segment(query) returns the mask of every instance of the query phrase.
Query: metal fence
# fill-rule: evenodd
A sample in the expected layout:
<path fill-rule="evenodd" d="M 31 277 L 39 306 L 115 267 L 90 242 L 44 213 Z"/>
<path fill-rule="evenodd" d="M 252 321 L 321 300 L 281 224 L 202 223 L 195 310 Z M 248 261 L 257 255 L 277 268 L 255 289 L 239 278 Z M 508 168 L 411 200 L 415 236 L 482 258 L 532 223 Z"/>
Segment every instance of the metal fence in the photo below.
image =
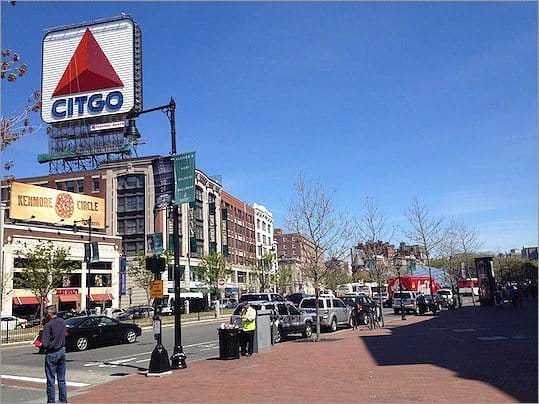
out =
<path fill-rule="evenodd" d="M 1 329 L 0 334 L 0 343 L 4 344 L 18 342 L 30 341 L 34 339 L 34 337 L 38 335 L 40 327 L 32 327 L 30 328 Z"/>

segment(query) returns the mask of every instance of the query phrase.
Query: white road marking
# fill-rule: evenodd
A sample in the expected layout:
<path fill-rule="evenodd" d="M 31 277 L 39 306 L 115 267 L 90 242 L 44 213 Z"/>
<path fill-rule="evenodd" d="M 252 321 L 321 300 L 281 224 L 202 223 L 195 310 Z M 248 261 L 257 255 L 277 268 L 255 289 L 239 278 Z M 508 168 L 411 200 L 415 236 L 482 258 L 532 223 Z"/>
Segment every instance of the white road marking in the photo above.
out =
<path fill-rule="evenodd" d="M 0 375 L 1 378 L 4 379 L 16 380 L 23 381 L 39 383 L 45 383 L 48 381 L 45 379 L 41 378 L 25 377 L 21 376 L 5 375 Z M 66 385 L 72 387 L 85 387 L 90 385 L 86 383 L 74 382 L 66 381 Z"/>
<path fill-rule="evenodd" d="M 197 346 L 204 345 L 213 344 L 219 342 L 219 340 L 213 340 L 215 341 L 211 341 L 199 343 L 182 346 L 185 348 Z"/>
<path fill-rule="evenodd" d="M 506 340 L 507 338 L 503 336 L 494 336 L 490 337 L 477 337 L 479 340 L 488 341 L 502 340 Z"/>
<path fill-rule="evenodd" d="M 130 358 L 121 360 L 117 360 L 108 362 L 107 363 L 114 365 L 120 364 L 122 363 L 131 361 L 137 359 L 136 357 L 134 357 Z"/>
<path fill-rule="evenodd" d="M 137 363 L 146 362 L 150 360 L 149 358 L 147 359 L 138 360 L 134 363 Z"/>
<path fill-rule="evenodd" d="M 454 329 L 450 331 L 457 332 L 475 332 L 478 330 L 474 329 Z"/>
<path fill-rule="evenodd" d="M 445 331 L 449 329 L 450 328 L 429 328 L 429 330 L 434 331 Z"/>
<path fill-rule="evenodd" d="M 522 339 L 526 339 L 529 337 L 523 336 L 514 336 L 511 338 L 519 340 Z"/>

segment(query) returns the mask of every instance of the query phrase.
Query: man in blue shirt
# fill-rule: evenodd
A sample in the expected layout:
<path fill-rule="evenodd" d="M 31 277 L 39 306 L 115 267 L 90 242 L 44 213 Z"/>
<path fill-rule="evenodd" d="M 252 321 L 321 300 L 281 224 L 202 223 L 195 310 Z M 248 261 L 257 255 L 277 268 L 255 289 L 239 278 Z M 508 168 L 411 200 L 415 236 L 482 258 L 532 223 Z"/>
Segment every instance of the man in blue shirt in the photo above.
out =
<path fill-rule="evenodd" d="M 42 345 L 46 351 L 45 364 L 45 370 L 47 381 L 47 403 L 55 403 L 55 378 L 57 377 L 58 381 L 59 399 L 59 403 L 67 403 L 67 395 L 65 378 L 66 368 L 65 342 L 66 330 L 66 326 L 63 319 L 56 316 L 57 312 L 56 307 L 51 305 L 46 307 L 46 316 L 48 319 L 44 327 L 42 339 Z"/>

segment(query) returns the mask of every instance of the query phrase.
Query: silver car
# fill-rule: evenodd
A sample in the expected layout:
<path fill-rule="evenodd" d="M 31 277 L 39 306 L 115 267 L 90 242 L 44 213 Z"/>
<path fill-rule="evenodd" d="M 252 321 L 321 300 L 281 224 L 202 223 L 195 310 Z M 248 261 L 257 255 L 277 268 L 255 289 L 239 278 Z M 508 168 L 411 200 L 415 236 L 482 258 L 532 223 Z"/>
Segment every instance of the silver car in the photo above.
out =
<path fill-rule="evenodd" d="M 343 326 L 352 327 L 352 309 L 344 303 L 341 299 L 334 297 L 321 297 L 318 299 L 319 303 L 320 325 L 332 332 L 336 331 L 339 326 Z M 313 319 L 313 327 L 316 323 L 316 297 L 309 297 L 302 300 L 299 306 L 299 309 L 311 315 Z"/>
<path fill-rule="evenodd" d="M 418 314 L 418 309 L 416 300 L 417 294 L 415 291 L 403 291 L 401 292 L 394 292 L 392 299 L 392 306 L 395 314 L 399 314 L 401 310 L 401 298 L 402 300 L 402 310 L 405 312 L 410 312 Z"/>

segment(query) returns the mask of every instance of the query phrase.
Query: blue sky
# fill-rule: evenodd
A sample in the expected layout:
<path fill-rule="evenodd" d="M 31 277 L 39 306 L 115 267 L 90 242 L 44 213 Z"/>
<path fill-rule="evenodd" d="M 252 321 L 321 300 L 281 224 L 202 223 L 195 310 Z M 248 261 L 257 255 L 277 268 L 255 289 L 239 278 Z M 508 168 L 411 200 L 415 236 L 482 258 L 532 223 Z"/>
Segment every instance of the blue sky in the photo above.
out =
<path fill-rule="evenodd" d="M 375 196 L 391 223 L 406 228 L 405 211 L 416 194 L 436 214 L 452 217 L 477 227 L 487 250 L 500 251 L 537 244 L 537 148 L 537 3 L 460 3 L 388 3 L 307 3 L 59 2 L 19 3 L 15 7 L 2 2 L 2 46 L 18 51 L 29 67 L 28 75 L 14 85 L 2 83 L 2 109 L 8 113 L 41 84 L 41 43 L 44 28 L 128 13 L 142 26 L 144 108 L 166 104 L 171 95 L 177 100 L 178 151 L 197 151 L 197 166 L 210 175 L 221 174 L 225 188 L 240 199 L 268 206 L 280 226 L 299 171 L 335 190 L 336 205 L 360 216 L 365 196 Z M 48 166 L 37 164 L 37 154 L 48 151 L 44 124 L 40 132 L 10 147 L 1 158 L 15 161 L 14 175 L 22 177 L 47 174 Z M 149 143 L 139 148 L 139 155 L 168 154 L 170 148 L 168 120 L 158 112 L 140 117 L 136 125 Z"/>

